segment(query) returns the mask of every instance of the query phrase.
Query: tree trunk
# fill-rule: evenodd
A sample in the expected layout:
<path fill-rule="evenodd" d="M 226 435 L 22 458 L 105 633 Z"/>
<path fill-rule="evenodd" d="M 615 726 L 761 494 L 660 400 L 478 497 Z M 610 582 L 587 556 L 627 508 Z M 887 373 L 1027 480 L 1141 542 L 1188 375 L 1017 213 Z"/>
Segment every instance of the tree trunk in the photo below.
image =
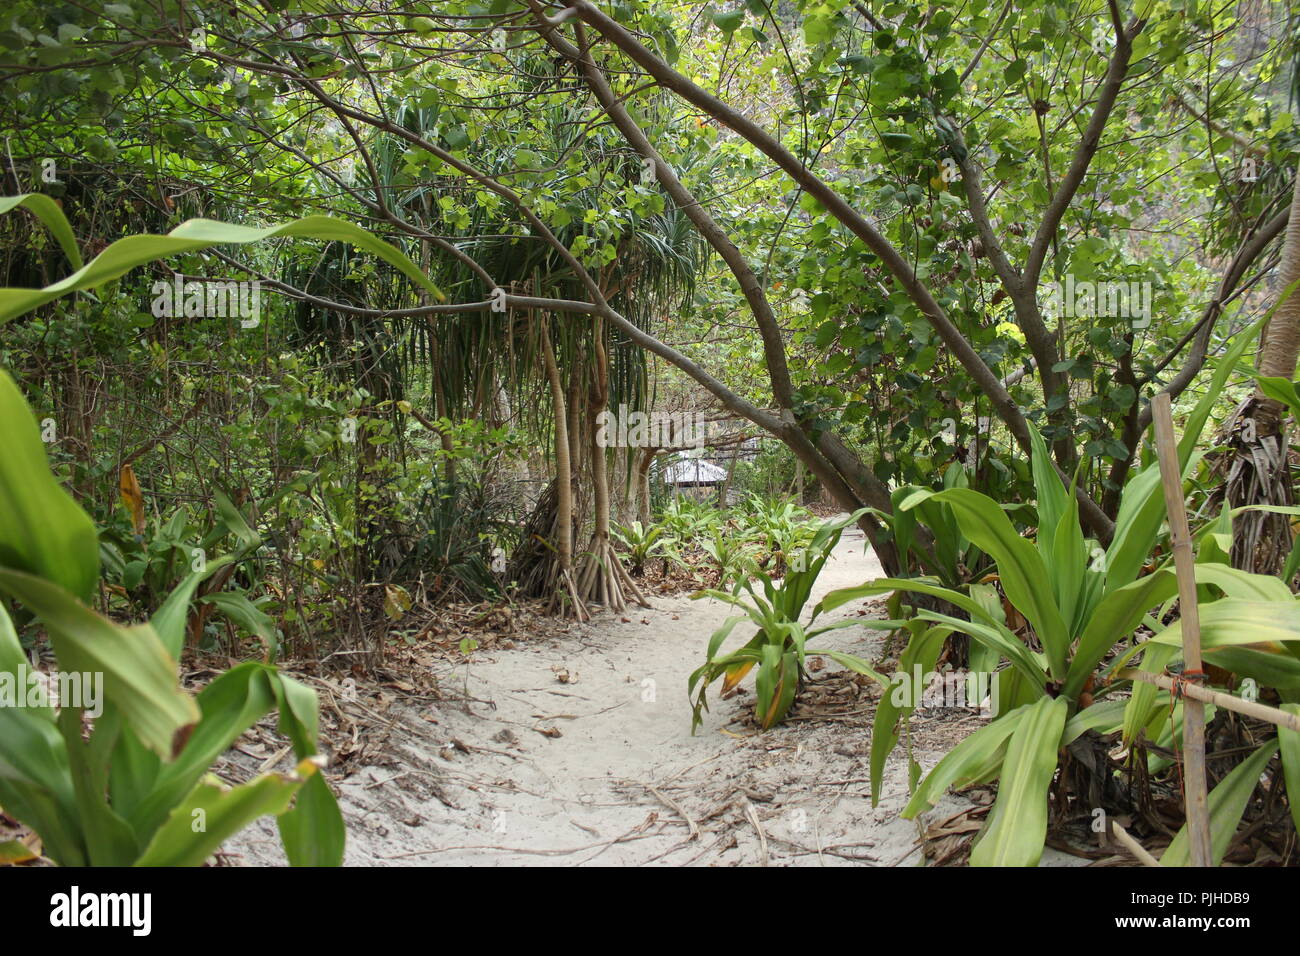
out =
<path fill-rule="evenodd" d="M 573 547 L 572 530 L 573 503 L 571 446 L 569 432 L 569 416 L 566 406 L 565 389 L 560 376 L 550 336 L 549 322 L 543 319 L 540 330 L 541 352 L 552 395 L 555 441 L 557 498 L 557 514 L 554 547 L 556 554 L 556 578 L 552 606 L 572 614 L 580 620 L 587 620 L 589 616 L 583 603 L 578 596 L 571 572 Z"/>
<path fill-rule="evenodd" d="M 456 466 L 453 454 L 454 446 L 451 436 L 442 425 L 448 420 L 447 409 L 446 383 L 440 375 L 435 374 L 433 383 L 435 406 L 435 416 L 439 423 L 437 434 L 444 455 L 443 464 L 443 472 L 444 482 L 449 486 L 454 486 L 456 481 Z M 437 335 L 437 325 L 431 316 L 429 322 L 430 361 L 434 370 L 441 369 L 441 360 Z M 421 267 L 428 274 L 431 263 L 431 248 L 428 240 L 424 238 L 421 242 Z M 425 289 L 420 296 L 421 306 L 429 306 L 432 302 L 432 295 Z"/>
<path fill-rule="evenodd" d="M 635 495 L 638 516 L 644 526 L 648 527 L 651 521 L 652 504 L 650 482 L 650 472 L 653 462 L 657 455 L 658 449 L 648 448 L 641 450 L 637 463 L 635 475 L 636 489 Z"/>
<path fill-rule="evenodd" d="M 1300 345 L 1300 289 L 1292 290 L 1292 286 L 1300 281 L 1300 171 L 1297 172 L 1290 213 L 1279 264 L 1279 276 L 1283 300 L 1262 333 L 1257 365 L 1260 376 L 1281 377 L 1290 380 L 1295 373 Z M 1280 434 L 1283 405 L 1256 392 L 1258 407 L 1255 418 L 1259 434 L 1263 436 Z"/>
<path fill-rule="evenodd" d="M 1226 481 L 1225 500 L 1230 507 L 1249 505 L 1292 505 L 1294 498 L 1283 406 L 1258 391 L 1236 413 L 1228 430 L 1235 453 Z M 1300 289 L 1292 288 L 1300 282 L 1300 175 L 1297 175 L 1279 266 L 1281 301 L 1262 334 L 1256 365 L 1261 376 L 1281 377 L 1290 380 L 1295 373 L 1300 345 Z M 1277 574 L 1290 553 L 1293 538 L 1287 516 L 1263 511 L 1250 511 L 1239 516 L 1234 523 L 1233 562 L 1240 569 L 1260 573 Z"/>
<path fill-rule="evenodd" d="M 604 344 L 604 325 L 599 319 L 595 323 L 593 344 L 594 376 L 589 389 L 587 422 L 594 503 L 594 527 L 590 543 L 583 557 L 577 578 L 579 598 L 585 602 L 598 603 L 616 612 L 624 610 L 629 593 L 640 605 L 648 607 L 649 603 L 622 566 L 621 561 L 610 540 L 610 502 L 606 450 L 599 442 L 599 414 L 606 409 L 608 392 L 607 356 Z"/>

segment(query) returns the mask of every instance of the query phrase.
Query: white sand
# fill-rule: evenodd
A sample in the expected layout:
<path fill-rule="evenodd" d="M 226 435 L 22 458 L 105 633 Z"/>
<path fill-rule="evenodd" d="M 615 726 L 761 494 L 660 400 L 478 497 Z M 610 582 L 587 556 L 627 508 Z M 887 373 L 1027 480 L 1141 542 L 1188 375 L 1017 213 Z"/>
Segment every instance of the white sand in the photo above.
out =
<path fill-rule="evenodd" d="M 907 798 L 907 763 L 901 747 L 890 757 L 879 807 L 872 808 L 867 780 L 871 713 L 839 721 L 793 721 L 762 735 L 736 720 L 753 704 L 752 692 L 722 702 L 710 694 L 713 710 L 693 737 L 686 678 L 701 663 L 709 636 L 729 612 L 723 604 L 684 597 L 656 599 L 654 609 L 629 611 L 630 624 L 606 613 L 559 636 L 474 656 L 468 668 L 468 694 L 484 703 L 432 703 L 421 709 L 395 702 L 386 713 L 395 721 L 374 752 L 392 754 L 342 780 L 338 790 L 349 828 L 348 865 L 757 865 L 763 861 L 762 827 L 770 865 L 913 865 L 920 860 L 917 823 L 897 817 Z M 821 576 L 813 597 L 882 575 L 880 565 L 859 531 L 850 527 Z M 927 771 L 951 743 L 982 725 L 976 716 L 946 713 L 922 722 L 933 731 L 917 734 L 913 756 Z M 283 863 L 273 822 L 268 818 L 226 845 L 240 863 Z M 874 660 L 880 655 L 883 632 L 853 627 L 831 632 L 814 643 Z M 925 818 L 938 821 L 971 804 L 951 794 Z M 463 666 L 439 675 L 444 692 L 460 691 L 465 681 Z M 863 604 L 855 601 L 827 618 L 856 618 Z M 863 690 L 856 709 L 871 709 L 877 694 Z M 741 625 L 727 644 L 743 643 L 753 632 Z M 830 662 L 817 679 L 840 673 Z M 695 838 L 683 814 L 699 828 Z"/>

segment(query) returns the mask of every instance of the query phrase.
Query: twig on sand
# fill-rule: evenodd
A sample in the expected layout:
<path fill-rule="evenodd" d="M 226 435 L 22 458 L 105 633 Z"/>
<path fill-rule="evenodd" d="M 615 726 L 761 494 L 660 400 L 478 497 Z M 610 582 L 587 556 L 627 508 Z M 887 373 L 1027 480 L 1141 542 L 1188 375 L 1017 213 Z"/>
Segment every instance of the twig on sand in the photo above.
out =
<path fill-rule="evenodd" d="M 475 850 L 496 851 L 526 855 L 551 856 L 561 856 L 584 852 L 594 849 L 604 850 L 615 844 L 655 836 L 651 834 L 639 832 L 647 825 L 643 822 L 619 837 L 573 848 L 548 848 L 544 849 L 526 848 L 492 845 L 471 845 L 451 846 L 377 857 L 384 860 L 393 860 L 404 859 L 462 850 Z"/>
<path fill-rule="evenodd" d="M 757 832 L 760 843 L 760 865 L 766 868 L 769 864 L 767 837 L 752 803 L 745 797 L 743 801 L 744 814 Z"/>
<path fill-rule="evenodd" d="M 690 835 L 687 842 L 700 839 L 701 833 L 697 824 L 676 801 L 669 797 L 653 786 L 645 785 L 646 789 L 667 807 L 679 815 L 686 823 L 690 831 Z"/>

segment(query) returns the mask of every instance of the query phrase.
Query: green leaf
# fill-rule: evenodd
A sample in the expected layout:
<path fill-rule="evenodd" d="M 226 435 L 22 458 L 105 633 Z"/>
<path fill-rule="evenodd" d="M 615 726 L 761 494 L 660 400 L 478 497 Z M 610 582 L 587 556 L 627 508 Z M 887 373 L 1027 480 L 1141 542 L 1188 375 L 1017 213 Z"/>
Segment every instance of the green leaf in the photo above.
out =
<path fill-rule="evenodd" d="M 712 21 L 728 38 L 742 25 L 745 16 L 744 9 L 738 9 L 733 11 L 713 13 Z"/>
<path fill-rule="evenodd" d="M 1209 794 L 1208 805 L 1210 822 L 1212 865 L 1217 867 L 1221 864 L 1252 794 L 1266 765 L 1279 746 L 1277 738 L 1261 746 L 1228 774 Z M 1160 858 L 1161 865 L 1166 867 L 1190 865 L 1190 838 L 1185 824 Z"/>
<path fill-rule="evenodd" d="M 82 739 L 82 709 L 64 706 L 57 721 L 65 740 L 78 811 L 78 824 L 86 842 L 90 864 L 97 866 L 127 866 L 137 857 L 139 848 L 134 831 L 106 800 L 107 754 L 97 753 L 100 748 L 86 745 Z"/>
<path fill-rule="evenodd" d="M 1038 549 L 1045 561 L 1050 561 L 1054 554 L 1054 543 L 1056 531 L 1067 508 L 1070 496 L 1052 465 L 1050 454 L 1038 430 L 1031 423 L 1030 427 L 1031 447 L 1031 471 L 1035 488 L 1039 521 L 1037 536 Z"/>
<path fill-rule="evenodd" d="M 226 616 L 252 634 L 256 635 L 263 642 L 267 659 L 273 661 L 278 651 L 278 636 L 273 620 L 250 601 L 246 594 L 231 591 L 206 595 L 201 602 L 213 605 Z"/>
<path fill-rule="evenodd" d="M 46 626 L 61 670 L 103 675 L 104 697 L 118 707 L 145 746 L 168 758 L 180 749 L 188 730 L 200 717 L 194 701 L 177 685 L 176 665 L 149 624 L 124 628 L 88 609 L 57 584 L 22 572 L 0 569 L 0 589 L 21 600 Z"/>
<path fill-rule="evenodd" d="M 1015 635 L 1002 625 L 988 625 L 974 621 L 965 621 L 935 612 L 923 610 L 916 613 L 920 619 L 948 625 L 955 631 L 967 634 L 983 645 L 993 649 L 1002 657 L 1006 657 L 1017 671 L 1022 674 L 1041 692 L 1048 680 L 1040 657 L 1019 641 Z"/>
<path fill-rule="evenodd" d="M 1298 832 L 1300 829 L 1300 733 L 1285 727 L 1279 727 L 1278 738 L 1282 759 L 1286 791 L 1292 817 Z M 1295 716 L 1300 716 L 1300 703 L 1283 703 L 1280 709 Z"/>
<path fill-rule="evenodd" d="M 71 226 L 58 203 L 50 197 L 35 192 L 11 197 L 0 197 L 0 215 L 7 213 L 16 208 L 25 208 L 39 219 L 51 232 L 69 260 L 74 269 L 81 269 L 83 261 Z"/>
<path fill-rule="evenodd" d="M 970 860 L 972 866 L 1035 866 L 1040 859 L 1047 831 L 1048 802 L 1047 792 L 1057 768 L 1059 750 L 1069 708 L 1066 699 L 1045 697 L 1024 708 L 1025 712 L 1010 740 L 999 781 L 998 794 L 985 827 L 973 845 Z"/>
<path fill-rule="evenodd" d="M 1124 489 L 1111 544 L 1107 552 L 1106 586 L 1108 591 L 1134 581 L 1150 553 L 1165 515 L 1158 462 L 1153 462 L 1135 476 Z M 1226 382 L 1248 347 L 1257 342 L 1259 331 L 1268 315 L 1238 334 L 1233 343 L 1218 363 L 1206 391 L 1188 418 L 1178 448 L 1180 472 L 1185 478 L 1191 465 L 1196 444 L 1214 406 L 1220 399 Z"/>
<path fill-rule="evenodd" d="M 50 471 L 39 428 L 19 390 L 9 375 L 0 369 L 0 478 L 0 567 L 26 572 L 53 581 L 85 602 L 90 600 L 99 576 L 98 536 L 92 521 L 60 485 Z"/>
<path fill-rule="evenodd" d="M 222 567 L 234 561 L 234 555 L 226 555 L 207 562 L 202 570 L 189 573 L 172 591 L 164 602 L 151 617 L 150 622 L 169 654 L 178 660 L 184 645 L 186 623 L 192 599 L 200 584 Z"/>
<path fill-rule="evenodd" d="M 934 806 L 950 786 L 961 785 L 963 781 L 970 781 L 980 776 L 990 768 L 1000 764 L 1010 738 L 1019 726 L 1029 707 L 1022 707 L 969 735 L 947 753 L 921 783 L 900 816 L 910 820 Z"/>
<path fill-rule="evenodd" d="M 889 680 L 860 658 L 846 653 L 825 649 L 807 649 L 806 654 L 827 657 L 844 667 L 858 674 L 872 678 L 883 687 L 889 687 Z M 857 622 L 844 622 L 843 623 L 856 626 Z"/>
<path fill-rule="evenodd" d="M 29 847 L 17 840 L 10 840 L 0 843 L 0 865 L 10 865 L 28 862 L 39 858 Z"/>
<path fill-rule="evenodd" d="M 1127 700 L 1105 700 L 1094 704 L 1077 712 L 1067 722 L 1063 732 L 1062 747 L 1067 745 L 1089 730 L 1094 730 L 1103 735 L 1114 733 L 1122 727 L 1124 710 L 1127 704 Z"/>
<path fill-rule="evenodd" d="M 135 865 L 159 867 L 200 866 L 227 840 L 259 817 L 284 813 L 309 776 L 319 772 L 311 762 L 303 762 L 295 775 L 266 774 L 238 787 L 226 788 L 216 776 L 210 774 L 193 789 L 161 826 Z"/>
<path fill-rule="evenodd" d="M 397 248 L 353 223 L 324 215 L 314 215 L 272 227 L 258 228 L 203 219 L 188 220 L 166 235 L 140 234 L 115 241 L 89 263 L 66 278 L 41 289 L 0 288 L 0 324 L 70 292 L 91 289 L 121 276 L 135 268 L 157 259 L 225 244 L 240 245 L 277 237 L 296 237 L 345 242 L 375 255 L 442 300 L 446 297 L 414 262 Z"/>
<path fill-rule="evenodd" d="M 1011 602 L 1031 624 L 1042 642 L 1049 664 L 1049 673 L 1058 680 L 1064 679 L 1070 641 L 1065 622 L 1043 584 L 1050 580 L 1046 566 L 1035 547 L 1017 534 L 1006 514 L 991 498 L 966 488 L 955 488 L 936 493 L 932 500 L 941 500 L 951 507 L 964 534 L 996 562 L 1003 590 Z"/>
<path fill-rule="evenodd" d="M 1076 699 L 1097 666 L 1109 650 L 1120 640 L 1132 634 L 1150 609 L 1177 594 L 1177 580 L 1171 572 L 1161 569 L 1107 594 L 1093 612 L 1080 638 L 1066 678 L 1062 694 L 1071 699 Z"/>
<path fill-rule="evenodd" d="M 317 773 L 310 778 L 298 795 L 293 808 L 279 816 L 277 822 L 287 857 L 291 866 L 338 866 L 342 864 L 345 850 L 346 828 L 335 798 L 323 774 Z"/>
<path fill-rule="evenodd" d="M 346 828 L 335 798 L 323 774 L 317 774 L 307 782 L 291 810 L 278 818 L 278 827 L 291 866 L 338 866 L 342 864 L 346 841 Z M 272 684 L 280 706 L 280 729 L 291 741 L 298 758 L 312 757 L 317 751 L 319 706 L 316 692 L 304 684 L 279 674 Z"/>
<path fill-rule="evenodd" d="M 215 760 L 275 705 L 276 699 L 270 683 L 274 669 L 259 662 L 245 662 L 223 673 L 209 683 L 198 695 L 197 702 L 201 716 L 185 746 L 175 760 L 161 767 L 150 789 L 129 812 L 130 823 L 148 840 L 180 801 L 191 791 Z"/>
<path fill-rule="evenodd" d="M 1282 404 L 1295 418 L 1300 419 L 1300 394 L 1297 390 L 1295 384 L 1288 379 L 1280 377 L 1256 376 L 1260 391 L 1268 397 Z"/>
<path fill-rule="evenodd" d="M 1273 642 L 1300 641 L 1300 601 L 1254 600 L 1225 598 L 1199 607 L 1202 649 L 1209 652 L 1217 648 Z M 1152 643 L 1172 645 L 1181 652 L 1182 638 L 1180 619 L 1152 638 Z"/>
<path fill-rule="evenodd" d="M 1144 681 L 1135 681 L 1125 709 L 1122 740 L 1129 746 L 1137 739 L 1138 732 L 1147 726 L 1152 717 L 1152 712 L 1158 693 L 1158 688 Z M 1173 656 L 1175 648 L 1165 645 L 1147 643 L 1138 646 L 1144 650 L 1140 669 L 1149 673 L 1162 673 Z"/>
<path fill-rule="evenodd" d="M 870 777 L 873 808 L 878 804 L 886 761 L 896 745 L 900 735 L 900 722 L 906 722 L 920 700 L 925 688 L 920 685 L 925 675 L 933 671 L 945 640 L 952 629 L 945 627 L 930 627 L 918 634 L 914 633 L 899 658 L 897 670 L 879 698 L 873 721 L 870 758 Z"/>

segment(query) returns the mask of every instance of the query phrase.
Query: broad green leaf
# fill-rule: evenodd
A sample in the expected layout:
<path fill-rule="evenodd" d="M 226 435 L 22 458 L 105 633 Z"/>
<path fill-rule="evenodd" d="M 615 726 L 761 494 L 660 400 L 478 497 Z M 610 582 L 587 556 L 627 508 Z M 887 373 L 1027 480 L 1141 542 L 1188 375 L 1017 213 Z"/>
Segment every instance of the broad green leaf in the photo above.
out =
<path fill-rule="evenodd" d="M 1009 739 L 1018 727 L 1028 710 L 1027 706 L 1009 713 L 1005 717 L 975 731 L 950 750 L 924 779 L 900 815 L 906 819 L 911 819 L 935 805 L 949 787 L 989 766 L 1006 747 Z"/>
<path fill-rule="evenodd" d="M 1300 600 L 1255 600 L 1224 598 L 1199 608 L 1202 648 L 1208 652 L 1215 648 L 1292 641 L 1300 641 Z M 1164 645 L 1172 645 L 1181 651 L 1182 641 L 1182 620 L 1175 622 L 1152 638 L 1152 642 Z"/>
<path fill-rule="evenodd" d="M 10 197 L 0 197 L 0 214 L 8 213 L 16 208 L 25 208 L 39 219 L 50 231 L 67 257 L 73 269 L 81 269 L 83 262 L 71 225 L 57 202 L 49 196 L 37 193 L 31 193 Z"/>
<path fill-rule="evenodd" d="M 1294 383 L 1285 378 L 1280 377 L 1256 376 L 1256 380 L 1262 393 L 1280 403 L 1296 418 L 1300 420 L 1300 395 Z"/>
<path fill-rule="evenodd" d="M 243 515 L 225 493 L 219 489 L 214 489 L 213 494 L 214 504 L 221 519 L 220 528 L 224 531 L 234 535 L 240 545 L 234 555 L 241 558 L 246 554 L 257 549 L 262 543 L 262 537 L 248 525 Z"/>
<path fill-rule="evenodd" d="M 273 620 L 250 601 L 246 594 L 234 591 L 226 591 L 206 595 L 201 602 L 213 605 L 234 622 L 259 638 L 263 643 L 267 660 L 274 660 L 278 652 L 278 636 Z"/>
<path fill-rule="evenodd" d="M 1290 690 L 1300 689 L 1300 659 L 1290 654 L 1247 647 L 1223 646 L 1205 650 L 1207 661 L 1235 674 L 1253 679 L 1261 686 Z"/>
<path fill-rule="evenodd" d="M 1121 729 L 1127 700 L 1105 700 L 1078 711 L 1067 721 L 1062 738 L 1062 746 L 1066 746 L 1089 730 L 1094 730 L 1103 735 L 1113 733 Z"/>
<path fill-rule="evenodd" d="M 42 836 L 46 855 L 62 865 L 85 865 L 86 859 L 64 738 L 56 728 L 53 711 L 48 707 L 0 706 L 0 804 L 8 814 L 26 824 Z M 17 677 L 27 663 L 11 621 L 0 605 L 0 679 L 12 674 L 15 694 L 27 690 L 18 686 Z"/>
<path fill-rule="evenodd" d="M 0 841 L 0 865 L 11 865 L 23 863 L 38 859 L 37 854 L 24 844 L 17 840 Z"/>
<path fill-rule="evenodd" d="M 1010 660 L 1013 666 L 1036 686 L 1042 688 L 1047 682 L 1048 676 L 1039 662 L 1039 658 L 1004 627 L 987 625 L 974 621 L 965 621 L 931 611 L 919 611 L 916 616 L 922 619 L 949 625 L 953 630 L 970 635 L 975 640 L 996 650 L 1000 655 Z"/>
<path fill-rule="evenodd" d="M 335 798 L 323 774 L 317 773 L 308 779 L 299 792 L 293 807 L 277 817 L 277 824 L 290 866 L 340 866 L 343 861 L 346 844 L 346 828 Z"/>
<path fill-rule="evenodd" d="M 135 865 L 160 867 L 200 866 L 228 839 L 259 817 L 284 813 L 309 776 L 319 773 L 312 761 L 303 761 L 294 775 L 266 774 L 245 784 L 231 788 L 224 786 L 215 775 L 208 774 L 174 810 L 157 832 Z"/>
<path fill-rule="evenodd" d="M 0 288 L 0 324 L 71 292 L 91 289 L 117 278 L 135 268 L 161 258 L 225 244 L 245 244 L 278 237 L 295 237 L 344 242 L 375 255 L 442 300 L 445 296 L 414 262 L 397 248 L 353 223 L 324 215 L 313 215 L 272 227 L 258 228 L 203 219 L 190 219 L 165 235 L 141 234 L 117 240 L 88 263 L 66 278 L 41 289 Z"/>
<path fill-rule="evenodd" d="M 169 654 L 178 660 L 184 647 L 185 628 L 193 598 L 200 584 L 222 567 L 232 563 L 234 555 L 225 555 L 205 563 L 203 570 L 190 572 L 172 591 L 151 617 L 150 622 Z"/>
<path fill-rule="evenodd" d="M 1072 626 L 1078 612 L 1086 610 L 1082 605 L 1087 584 L 1097 573 L 1087 571 L 1088 554 L 1079 521 L 1077 499 L 1070 498 L 1066 502 L 1053 538 L 1053 549 L 1043 556 L 1050 572 L 1057 605 L 1070 637 L 1077 636 Z M 1042 545 L 1040 529 L 1040 550 Z"/>
<path fill-rule="evenodd" d="M 1123 741 L 1130 746 L 1136 739 L 1138 732 L 1149 723 L 1158 693 L 1158 688 L 1143 681 L 1135 681 L 1125 709 L 1123 728 Z M 1147 642 L 1139 646 L 1145 649 L 1140 669 L 1152 673 L 1162 673 L 1174 655 L 1175 647 Z"/>
<path fill-rule="evenodd" d="M 1031 468 L 1037 499 L 1038 519 L 1037 545 L 1044 561 L 1050 561 L 1054 558 L 1056 533 L 1067 510 L 1070 496 L 1052 464 L 1052 459 L 1045 443 L 1036 427 L 1031 424 L 1029 428 L 1031 440 Z M 1075 509 L 1075 519 L 1077 525 L 1077 503 Z"/>
<path fill-rule="evenodd" d="M 829 591 L 817 606 L 816 613 L 828 612 L 854 600 L 900 590 L 909 591 L 935 597 L 953 605 L 992 625 L 999 625 L 1003 622 L 980 602 L 959 591 L 939 585 L 930 578 L 880 578 L 862 585 Z"/>
<path fill-rule="evenodd" d="M 201 716 L 185 746 L 175 760 L 161 767 L 151 789 L 130 812 L 130 822 L 148 840 L 173 809 L 194 787 L 217 758 L 223 753 L 246 731 L 275 706 L 276 698 L 271 685 L 273 670 L 259 662 L 245 662 L 226 671 L 210 682 L 198 695 L 197 702 Z"/>
<path fill-rule="evenodd" d="M 849 670 L 864 676 L 870 677 L 883 687 L 887 687 L 889 683 L 888 679 L 860 658 L 846 653 L 825 649 L 808 649 L 807 654 L 827 657 Z M 851 624 L 856 624 L 856 622 L 845 622 Z"/>
<path fill-rule="evenodd" d="M 1162 569 L 1108 593 L 1097 606 L 1081 636 L 1063 688 L 1063 695 L 1071 699 L 1076 699 L 1097 666 L 1106 654 L 1116 643 L 1132 634 L 1152 607 L 1161 603 L 1177 593 L 1177 582 L 1173 573 Z"/>
<path fill-rule="evenodd" d="M 1063 689 L 1065 696 L 1075 698 L 1100 661 L 1116 642 L 1132 634 L 1149 610 L 1177 594 L 1177 578 L 1171 570 L 1159 569 L 1107 594 L 1099 604 L 1080 640 Z M 1280 580 L 1268 575 L 1253 574 L 1223 565 L 1197 563 L 1194 568 L 1197 584 L 1215 586 L 1230 597 L 1261 601 L 1291 601 L 1290 591 Z M 1222 600 L 1199 605 L 1202 619 L 1209 608 L 1218 606 Z M 1223 612 L 1216 610 L 1209 613 L 1212 620 Z M 1177 639 L 1181 644 L 1181 629 Z"/>
<path fill-rule="evenodd" d="M 1069 707 L 1066 699 L 1044 697 L 1025 708 L 1025 713 L 1011 737 L 1000 775 L 998 793 L 984 829 L 973 844 L 970 861 L 972 866 L 1035 866 L 1040 859 L 1047 831 L 1048 805 L 1047 792 L 1057 768 L 1058 755 Z"/>
<path fill-rule="evenodd" d="M 899 738 L 899 726 L 914 710 L 924 690 L 920 685 L 925 675 L 933 671 L 945 640 L 952 629 L 945 627 L 932 627 L 912 635 L 907 646 L 899 657 L 897 670 L 881 694 L 873 720 L 870 759 L 870 778 L 873 807 L 877 805 L 882 784 L 884 767 Z"/>
<path fill-rule="evenodd" d="M 289 862 L 293 866 L 338 866 L 342 864 L 346 841 L 346 828 L 335 797 L 321 772 L 308 780 L 291 810 L 279 816 L 278 825 Z M 317 753 L 319 707 L 316 693 L 306 685 L 282 675 L 277 675 L 271 680 L 280 708 L 280 730 L 291 740 L 296 755 L 302 759 Z"/>
<path fill-rule="evenodd" d="M 94 759 L 99 755 L 82 741 L 82 713 L 80 709 L 65 706 L 61 710 L 58 722 L 65 741 L 78 812 L 79 828 L 85 839 L 90 864 L 96 866 L 127 866 L 138 856 L 139 848 L 134 831 L 106 800 L 107 761 Z"/>
<path fill-rule="evenodd" d="M 63 588 L 40 577 L 0 568 L 0 589 L 15 597 L 38 616 L 47 629 L 61 670 L 103 675 L 104 698 L 116 706 L 144 745 L 168 758 L 183 746 L 185 734 L 200 716 L 194 701 L 177 685 L 176 664 L 148 624 L 124 628 L 85 607 Z"/>
<path fill-rule="evenodd" d="M 1124 489 L 1111 544 L 1107 551 L 1107 591 L 1133 582 L 1150 554 L 1165 514 L 1158 463 L 1154 461 L 1135 476 Z M 1192 463 L 1196 444 L 1214 406 L 1220 399 L 1224 386 L 1248 347 L 1257 342 L 1259 330 L 1269 317 L 1265 316 L 1248 328 L 1240 332 L 1223 357 L 1219 360 L 1206 391 L 1187 420 L 1178 447 L 1180 472 L 1185 478 Z"/>
<path fill-rule="evenodd" d="M 1230 772 L 1209 794 L 1208 803 L 1211 838 L 1211 865 L 1219 867 L 1230 845 L 1242 816 L 1268 762 L 1279 746 L 1276 738 L 1262 745 Z M 1161 865 L 1166 867 L 1187 866 L 1190 862 L 1190 838 L 1185 824 L 1160 858 Z"/>
<path fill-rule="evenodd" d="M 1286 791 L 1293 821 L 1300 832 L 1300 733 L 1285 727 L 1279 727 L 1278 738 L 1282 759 Z M 1280 708 L 1291 715 L 1300 716 L 1300 703 L 1283 703 Z"/>
<path fill-rule="evenodd" d="M 51 474 L 39 427 L 16 385 L 7 373 L 0 369 L 0 460 L 0 567 L 25 572 L 53 581 L 83 601 L 89 601 L 99 576 L 98 536 L 92 521 Z"/>
<path fill-rule="evenodd" d="M 1003 510 L 991 498 L 969 489 L 955 488 L 934 495 L 933 500 L 941 500 L 951 507 L 965 535 L 996 562 L 1003 590 L 1007 597 L 1032 625 L 1043 645 L 1049 664 L 1049 673 L 1058 680 L 1064 680 L 1070 641 L 1065 622 L 1045 585 L 1050 579 L 1046 566 L 1035 547 L 1017 533 Z"/>

